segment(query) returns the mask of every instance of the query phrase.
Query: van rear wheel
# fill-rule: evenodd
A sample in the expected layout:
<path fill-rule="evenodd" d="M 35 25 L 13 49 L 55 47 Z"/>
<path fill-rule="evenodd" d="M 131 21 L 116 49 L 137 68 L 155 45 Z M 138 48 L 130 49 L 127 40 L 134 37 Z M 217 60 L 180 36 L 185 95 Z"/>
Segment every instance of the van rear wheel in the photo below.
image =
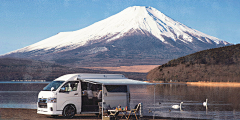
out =
<path fill-rule="evenodd" d="M 72 105 L 68 105 L 64 107 L 62 115 L 67 118 L 73 118 L 75 114 L 76 110 L 74 106 Z"/>

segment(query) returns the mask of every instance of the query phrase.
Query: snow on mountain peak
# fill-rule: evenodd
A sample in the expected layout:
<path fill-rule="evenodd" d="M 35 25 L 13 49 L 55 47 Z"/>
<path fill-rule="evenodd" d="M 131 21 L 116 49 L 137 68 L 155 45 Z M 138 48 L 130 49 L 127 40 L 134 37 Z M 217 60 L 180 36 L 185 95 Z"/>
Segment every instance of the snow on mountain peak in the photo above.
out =
<path fill-rule="evenodd" d="M 170 38 L 174 41 L 179 40 L 187 44 L 193 40 L 193 36 L 202 41 L 202 39 L 198 38 L 199 36 L 213 40 L 215 43 L 219 44 L 219 39 L 205 34 L 198 31 L 190 28 L 176 21 L 165 15 L 156 9 L 151 7 L 139 6 L 132 6 L 134 7 L 129 7 L 118 13 L 105 19 L 95 23 L 85 28 L 76 31 L 68 32 L 62 32 L 58 34 L 22 49 L 13 52 L 23 52 L 35 50 L 49 50 L 53 48 L 57 51 L 63 51 L 76 48 L 88 44 L 99 42 L 106 39 L 107 43 L 123 36 L 127 33 L 132 30 L 145 32 L 146 31 L 165 43 L 168 43 L 163 36 Z M 222 42 L 220 42 L 226 44 L 228 43 Z M 206 41 L 209 42 L 211 41 Z"/>

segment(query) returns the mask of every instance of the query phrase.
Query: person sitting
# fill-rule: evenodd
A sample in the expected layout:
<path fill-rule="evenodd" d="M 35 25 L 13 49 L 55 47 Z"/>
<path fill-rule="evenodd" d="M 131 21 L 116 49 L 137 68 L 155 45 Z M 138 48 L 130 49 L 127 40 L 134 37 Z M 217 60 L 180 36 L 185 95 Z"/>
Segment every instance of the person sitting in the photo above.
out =
<path fill-rule="evenodd" d="M 99 91 L 97 96 L 98 100 L 101 100 L 102 98 L 102 90 Z"/>

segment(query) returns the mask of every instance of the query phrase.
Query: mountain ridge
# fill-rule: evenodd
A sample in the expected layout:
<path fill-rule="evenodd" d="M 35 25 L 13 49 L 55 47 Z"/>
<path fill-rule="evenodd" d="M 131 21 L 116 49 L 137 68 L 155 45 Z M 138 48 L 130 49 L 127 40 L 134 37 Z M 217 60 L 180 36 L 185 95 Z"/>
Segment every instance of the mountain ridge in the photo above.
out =
<path fill-rule="evenodd" d="M 201 50 L 229 45 L 230 43 L 218 39 L 218 38 L 207 35 L 194 29 L 192 29 L 181 23 L 172 19 L 154 8 L 150 7 L 134 6 L 125 9 L 122 11 L 116 14 L 82 29 L 70 32 L 62 32 L 34 44 L 12 52 L 2 55 L 2 57 L 7 57 L 28 58 L 55 62 L 59 59 L 74 58 L 75 60 L 73 67 L 76 63 L 79 66 L 87 66 L 85 61 L 94 60 L 88 64 L 93 64 L 94 62 L 99 61 L 105 56 L 106 60 L 112 62 L 110 58 L 114 58 L 113 63 L 105 64 L 104 62 L 100 62 L 94 65 L 108 66 L 115 65 L 114 61 L 124 61 L 132 59 L 132 64 L 130 65 L 148 64 L 152 64 L 151 62 L 146 63 L 150 59 L 157 59 L 153 64 L 161 64 L 160 60 L 168 60 L 192 53 Z M 74 53 L 70 56 L 64 55 L 70 51 Z M 119 66 L 127 65 L 128 63 L 120 62 Z M 140 59 L 133 59 L 133 58 L 141 58 L 140 62 L 133 62 Z M 147 53 L 149 48 L 152 53 Z M 150 44 L 156 47 L 152 49 Z M 148 49 L 146 49 L 146 45 L 148 45 Z M 117 52 L 116 56 L 114 52 Z M 142 58 L 141 56 L 146 56 Z M 148 42 L 151 42 L 149 45 Z M 138 40 L 135 39 L 142 39 Z"/>

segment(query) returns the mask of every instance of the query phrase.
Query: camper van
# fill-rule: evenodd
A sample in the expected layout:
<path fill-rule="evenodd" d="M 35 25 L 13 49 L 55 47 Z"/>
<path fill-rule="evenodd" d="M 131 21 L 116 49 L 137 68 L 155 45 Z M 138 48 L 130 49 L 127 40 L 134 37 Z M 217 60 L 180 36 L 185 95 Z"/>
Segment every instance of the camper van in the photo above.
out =
<path fill-rule="evenodd" d="M 73 117 L 75 114 L 94 113 L 100 113 L 104 109 L 109 109 L 119 107 L 117 106 L 128 107 L 129 109 L 130 101 L 130 96 L 129 85 L 134 84 L 146 84 L 143 82 L 126 78 L 124 75 L 118 74 L 95 74 L 79 73 L 77 74 L 70 74 L 64 75 L 56 79 L 50 83 L 38 94 L 37 111 L 38 114 L 42 114 L 55 116 L 62 115 L 69 118 Z"/>

